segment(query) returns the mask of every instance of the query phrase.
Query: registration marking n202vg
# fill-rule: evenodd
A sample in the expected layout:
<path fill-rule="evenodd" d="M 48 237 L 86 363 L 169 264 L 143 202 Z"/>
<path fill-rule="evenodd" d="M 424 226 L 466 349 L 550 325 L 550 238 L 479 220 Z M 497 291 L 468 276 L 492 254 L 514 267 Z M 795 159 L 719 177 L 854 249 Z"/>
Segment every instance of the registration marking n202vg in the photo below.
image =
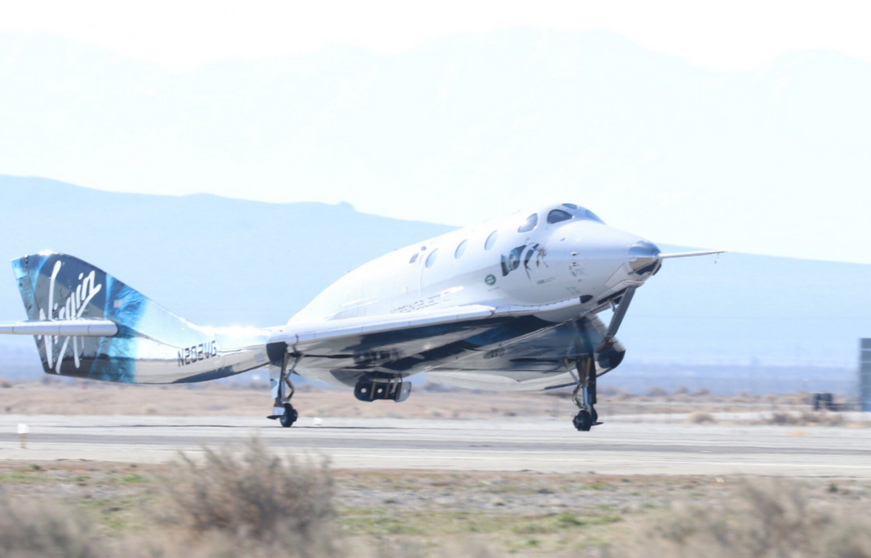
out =
<path fill-rule="evenodd" d="M 200 361 L 212 358 L 217 356 L 217 344 L 216 339 L 205 343 L 189 347 L 178 351 L 178 367 L 190 365 Z"/>

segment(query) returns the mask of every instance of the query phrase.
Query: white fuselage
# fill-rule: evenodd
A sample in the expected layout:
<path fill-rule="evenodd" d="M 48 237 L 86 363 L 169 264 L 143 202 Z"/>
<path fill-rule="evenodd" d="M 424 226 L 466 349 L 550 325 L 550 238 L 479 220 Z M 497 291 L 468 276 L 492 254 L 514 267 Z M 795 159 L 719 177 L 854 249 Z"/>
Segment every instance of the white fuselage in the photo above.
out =
<path fill-rule="evenodd" d="M 290 324 L 372 316 L 476 304 L 494 306 L 541 306 L 540 318 L 559 321 L 599 309 L 609 296 L 631 286 L 639 286 L 650 276 L 649 272 L 637 273 L 643 260 L 652 260 L 659 251 L 652 243 L 606 225 L 589 211 L 569 204 L 556 204 L 454 231 L 392 252 L 365 264 L 336 281 L 290 320 Z"/>

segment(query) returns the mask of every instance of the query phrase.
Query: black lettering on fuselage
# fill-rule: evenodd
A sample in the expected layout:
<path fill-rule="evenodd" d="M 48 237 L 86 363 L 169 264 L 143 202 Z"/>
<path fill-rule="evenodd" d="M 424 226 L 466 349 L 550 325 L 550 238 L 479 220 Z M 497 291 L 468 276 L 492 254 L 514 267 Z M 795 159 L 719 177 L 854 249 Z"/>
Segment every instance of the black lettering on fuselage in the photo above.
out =
<path fill-rule="evenodd" d="M 200 361 L 212 358 L 217 356 L 218 352 L 217 343 L 215 339 L 201 344 L 192 346 L 178 351 L 178 367 L 194 364 Z"/>

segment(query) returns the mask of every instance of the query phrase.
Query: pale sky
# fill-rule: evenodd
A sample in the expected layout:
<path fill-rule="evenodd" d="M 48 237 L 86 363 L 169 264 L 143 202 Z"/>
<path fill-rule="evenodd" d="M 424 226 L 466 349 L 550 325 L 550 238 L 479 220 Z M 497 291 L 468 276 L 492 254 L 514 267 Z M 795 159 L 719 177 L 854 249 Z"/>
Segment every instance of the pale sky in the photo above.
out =
<path fill-rule="evenodd" d="M 380 172 L 360 186 L 354 156 L 345 142 L 377 126 L 354 123 L 372 113 L 373 106 L 345 114 L 341 97 L 307 127 L 288 125 L 269 137 L 273 122 L 295 122 L 317 99 L 296 100 L 254 83 L 255 91 L 220 86 L 218 117 L 189 116 L 198 107 L 185 105 L 188 81 L 209 87 L 193 70 L 213 62 L 308 55 L 331 45 L 352 45 L 384 56 L 411 52 L 439 38 L 459 35 L 478 36 L 505 29 L 527 28 L 562 31 L 606 30 L 657 53 L 721 72 L 753 70 L 789 52 L 825 49 L 871 64 L 868 1 L 737 0 L 714 3 L 695 0 L 538 1 L 492 0 L 445 0 L 429 3 L 389 0 L 266 1 L 158 0 L 137 3 L 102 0 L 0 1 L 0 33 L 38 37 L 30 46 L 44 56 L 17 67 L 14 45 L 5 60 L 0 105 L 18 108 L 0 113 L 0 174 L 40 176 L 95 188 L 165 194 L 206 193 L 276 202 L 304 201 L 351 201 L 360 211 L 463 226 L 544 201 L 580 201 L 614 224 L 639 231 L 659 242 L 807 258 L 871 263 L 865 236 L 869 191 L 863 113 L 868 72 L 835 57 L 832 74 L 814 70 L 813 79 L 793 85 L 808 109 L 799 114 L 739 113 L 737 132 L 755 135 L 774 121 L 782 132 L 821 147 L 797 151 L 780 137 L 743 154 L 738 181 L 724 183 L 716 166 L 727 163 L 739 146 L 723 143 L 721 158 L 698 152 L 687 158 L 686 173 L 701 177 L 695 184 L 642 181 L 638 170 L 657 159 L 655 141 L 613 133 L 611 140 L 596 135 L 587 152 L 563 153 L 559 141 L 547 136 L 541 152 L 530 149 L 525 160 L 540 162 L 531 178 L 515 171 L 511 138 L 481 136 L 491 122 L 476 122 L 442 150 L 445 160 L 421 158 L 414 166 L 400 157 L 369 165 Z M 93 44 L 122 62 L 96 68 L 66 56 L 68 41 Z M 426 177 L 444 178 L 444 197 L 421 205 L 406 195 L 406 183 L 432 188 Z M 152 89 L 175 92 L 176 97 L 152 97 L 151 87 L 135 98 L 128 72 L 161 75 Z M 509 129 L 521 139 L 541 107 L 532 101 Z M 381 140 L 406 132 L 411 144 L 424 133 L 395 125 Z M 801 153 L 809 161 L 822 152 L 834 158 L 806 166 L 788 159 Z M 354 73 L 354 58 L 348 66 L 330 70 L 336 76 Z M 129 61 L 147 61 L 178 75 L 166 77 L 166 72 Z M 658 122 L 656 114 L 643 113 L 632 121 Z M 812 229 L 794 215 L 816 215 Z M 241 65 L 228 64 L 231 87 Z M 488 160 L 475 149 L 494 146 Z M 609 161 L 636 160 L 640 163 L 621 167 Z M 381 154 L 359 149 L 361 160 Z M 804 169 L 818 170 L 820 175 L 797 176 Z M 449 193 L 464 195 L 460 209 Z M 696 114 L 680 105 L 675 115 Z M 691 168 L 696 161 L 714 162 L 705 167 Z M 501 51 L 509 68 L 513 53 Z M 332 119 L 351 124 L 332 128 Z M 252 115 L 240 124 L 235 114 Z M 805 123 L 812 137 L 800 136 Z M 667 168 L 669 178 L 683 169 Z M 579 185 L 580 175 L 594 180 Z"/>
<path fill-rule="evenodd" d="M 231 58 L 253 58 L 301 54 L 335 43 L 356 45 L 379 53 L 396 53 L 448 34 L 486 32 L 502 28 L 522 26 L 568 30 L 604 29 L 618 33 L 647 48 L 682 58 L 694 64 L 720 70 L 749 69 L 788 51 L 819 48 L 830 49 L 871 63 L 871 40 L 868 32 L 871 10 L 867 1 L 733 0 L 726 2 L 700 2 L 696 0 L 612 0 L 605 2 L 558 0 L 519 1 L 513 0 L 443 0 L 426 3 L 403 0 L 236 1 L 216 0 L 151 0 L 147 2 L 120 2 L 116 0 L 40 1 L 0 0 L 0 31 L 42 32 L 91 43 L 123 56 L 149 60 L 178 73 L 207 62 Z"/>

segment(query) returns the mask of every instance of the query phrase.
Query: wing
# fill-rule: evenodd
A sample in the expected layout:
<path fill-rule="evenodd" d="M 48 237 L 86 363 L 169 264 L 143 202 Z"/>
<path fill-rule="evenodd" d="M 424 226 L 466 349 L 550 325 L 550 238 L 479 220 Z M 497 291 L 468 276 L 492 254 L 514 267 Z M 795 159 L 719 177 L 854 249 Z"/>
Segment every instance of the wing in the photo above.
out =
<path fill-rule="evenodd" d="M 575 385 L 577 380 L 572 363 L 582 357 L 593 357 L 597 375 L 602 375 L 615 368 L 622 362 L 626 348 L 615 338 L 605 351 L 597 352 L 608 329 L 598 317 L 590 315 L 557 326 L 489 351 L 478 351 L 454 363 L 435 368 L 427 373 L 427 378 L 435 383 L 449 384 L 472 389 L 484 389 L 496 391 L 527 391 L 552 389 Z"/>
<path fill-rule="evenodd" d="M 556 369 L 565 374 L 565 361 L 581 354 L 591 354 L 603 335 L 588 318 L 557 323 L 535 317 L 543 312 L 556 309 L 557 305 L 492 307 L 476 305 L 452 308 L 436 312 L 421 312 L 322 322 L 311 324 L 291 324 L 273 332 L 270 338 L 270 346 L 283 345 L 284 350 L 298 358 L 296 371 L 304 376 L 339 384 L 352 385 L 364 374 L 376 374 L 383 377 L 402 378 L 421 372 L 456 370 L 492 375 L 523 363 L 533 373 L 551 375 Z M 552 330 L 554 341 L 542 346 L 537 340 Z M 580 304 L 576 298 L 563 304 L 567 308 Z M 512 354 L 510 359 L 494 359 L 494 354 Z M 505 353 L 508 347 L 519 346 L 516 351 Z M 537 364 L 529 365 L 530 359 L 536 360 Z M 535 350 L 544 358 L 531 354 Z"/>

